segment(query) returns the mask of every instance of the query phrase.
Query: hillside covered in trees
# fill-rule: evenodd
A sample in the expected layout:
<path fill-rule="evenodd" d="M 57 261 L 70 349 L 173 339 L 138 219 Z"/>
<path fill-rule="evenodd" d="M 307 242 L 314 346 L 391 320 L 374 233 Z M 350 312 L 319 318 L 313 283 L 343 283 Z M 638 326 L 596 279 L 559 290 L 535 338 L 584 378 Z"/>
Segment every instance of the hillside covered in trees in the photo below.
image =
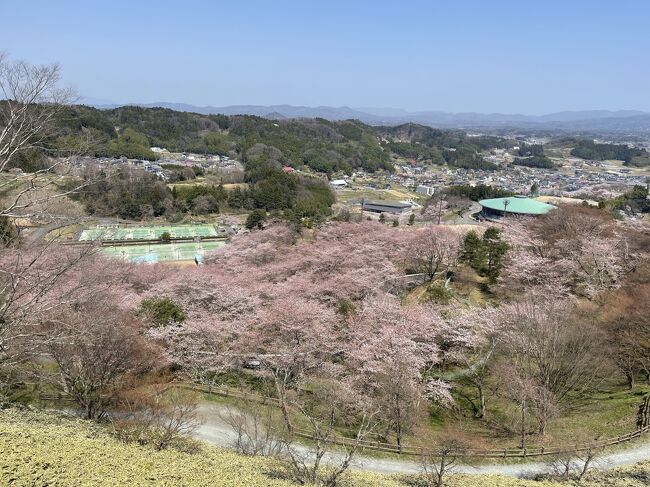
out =
<path fill-rule="evenodd" d="M 283 223 L 238 236 L 199 267 L 123 264 L 84 252 L 82 247 L 58 245 L 3 249 L 0 266 L 17 270 L 3 275 L 3 287 L 11 284 L 14 275 L 22 276 L 4 307 L 5 335 L 9 337 L 4 366 L 7 398 L 27 395 L 26 378 L 39 376 L 42 390 L 66 391 L 85 417 L 96 421 L 116 412 L 133 415 L 114 433 L 136 452 L 138 447 L 172 451 L 183 435 L 177 431 L 166 441 L 164 417 L 175 410 L 185 426 L 194 410 L 188 398 L 163 395 L 172 376 L 211 387 L 226 386 L 272 398 L 276 420 L 265 448 L 278 442 L 285 446 L 277 460 L 296 484 L 343 485 L 349 461 L 335 465 L 340 474 L 329 483 L 331 471 L 323 464 L 295 457 L 298 432 L 319 439 L 317 455 L 336 451 L 334 437 L 372 439 L 400 450 L 427 440 L 440 449 L 453 437 L 455 452 L 492 447 L 561 446 L 603 437 L 614 437 L 635 428 L 636 412 L 647 391 L 649 278 L 647 227 L 617 221 L 599 208 L 563 207 L 535 220 L 514 221 L 501 228 L 482 226 L 473 230 L 439 225 L 396 228 L 374 222 L 331 223 L 300 235 Z M 427 277 L 415 290 L 399 284 L 406 273 Z M 245 413 L 263 420 L 265 412 L 252 405 Z M 362 453 L 358 446 L 350 447 L 344 461 Z M 46 367 L 40 359 L 47 356 L 54 362 Z"/>
<path fill-rule="evenodd" d="M 491 136 L 469 137 L 464 132 L 435 129 L 430 127 L 411 123 L 390 127 L 375 127 L 374 129 L 382 138 L 382 145 L 390 151 L 401 156 L 422 161 L 430 161 L 434 164 L 446 164 L 453 167 L 472 169 L 494 170 L 498 166 L 480 157 L 479 152 L 494 148 L 509 148 L 514 145 L 513 141 Z"/>
<path fill-rule="evenodd" d="M 89 170 L 84 173 L 84 185 L 70 197 L 83 203 L 88 214 L 99 216 L 118 216 L 123 219 L 134 220 L 162 217 L 169 221 L 180 221 L 185 214 L 200 215 L 219 213 L 225 208 L 233 210 L 253 210 L 258 209 L 270 212 L 283 212 L 284 218 L 290 221 L 305 218 L 320 220 L 329 215 L 335 200 L 334 194 L 323 180 L 307 176 L 288 174 L 277 168 L 265 167 L 248 173 L 248 185 L 227 192 L 222 185 L 185 185 L 170 187 L 153 175 L 139 168 L 122 167 L 107 178 L 97 177 L 95 172 Z M 67 183 L 70 189 L 80 184 L 76 179 Z"/>
<path fill-rule="evenodd" d="M 571 155 L 585 159 L 602 160 L 622 160 L 627 166 L 643 166 L 650 165 L 650 155 L 645 149 L 635 148 L 631 148 L 623 144 L 616 144 L 596 143 L 590 140 L 578 140 L 575 147 L 571 151 Z"/>
<path fill-rule="evenodd" d="M 90 153 L 97 156 L 126 157 L 153 160 L 157 157 L 150 147 L 163 147 L 171 151 L 230 155 L 243 161 L 249 169 L 268 163 L 296 167 L 305 166 L 316 172 L 331 173 L 338 171 L 350 172 L 358 168 L 373 172 L 379 170 L 392 170 L 391 157 L 399 156 L 437 164 L 468 168 L 495 169 L 493 164 L 483 160 L 479 152 L 487 149 L 511 147 L 514 142 L 495 137 L 469 137 L 462 131 L 441 130 L 411 123 L 393 127 L 374 127 L 355 120 L 333 121 L 322 119 L 304 119 L 274 120 L 248 115 L 204 115 L 159 108 L 147 108 L 127 106 L 106 110 L 77 105 L 67 107 L 57 115 L 57 124 L 64 134 L 48 142 L 55 146 L 80 146 L 84 140 L 90 138 L 97 142 Z"/>

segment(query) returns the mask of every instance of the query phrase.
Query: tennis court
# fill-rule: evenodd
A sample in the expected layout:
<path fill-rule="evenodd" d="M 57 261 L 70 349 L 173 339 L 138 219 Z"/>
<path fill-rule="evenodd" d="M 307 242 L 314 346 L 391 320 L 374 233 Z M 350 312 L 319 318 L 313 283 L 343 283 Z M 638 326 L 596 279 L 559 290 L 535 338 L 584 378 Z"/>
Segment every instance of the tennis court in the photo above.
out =
<path fill-rule="evenodd" d="M 167 232 L 174 238 L 214 237 L 220 235 L 214 225 L 206 224 L 198 224 L 196 225 L 174 225 L 152 226 L 99 226 L 95 228 L 83 230 L 79 238 L 80 241 L 93 241 L 100 240 L 104 241 L 127 240 L 155 240 L 159 239 L 163 233 Z"/>
<path fill-rule="evenodd" d="M 196 242 L 157 244 L 113 246 L 102 247 L 100 251 L 109 256 L 131 262 L 140 263 L 148 263 L 181 261 L 185 260 L 190 261 L 195 260 L 199 262 L 203 261 L 206 252 L 217 249 L 225 245 L 225 241 L 207 241 L 203 242 Z"/>

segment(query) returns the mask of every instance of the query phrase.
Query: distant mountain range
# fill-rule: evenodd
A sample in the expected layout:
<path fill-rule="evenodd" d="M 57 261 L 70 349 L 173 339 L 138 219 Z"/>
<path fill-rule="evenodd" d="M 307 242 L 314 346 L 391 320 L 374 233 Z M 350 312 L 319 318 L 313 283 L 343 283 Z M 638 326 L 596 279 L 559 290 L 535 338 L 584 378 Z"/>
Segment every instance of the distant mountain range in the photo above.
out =
<path fill-rule="evenodd" d="M 158 102 L 145 104 L 132 104 L 145 107 L 160 107 L 180 111 L 193 112 L 203 114 L 223 114 L 227 115 L 248 114 L 274 119 L 305 118 L 323 118 L 329 120 L 357 119 L 370 124 L 383 125 L 394 125 L 411 122 L 437 127 L 470 129 L 475 128 L 493 129 L 506 128 L 592 132 L 610 132 L 650 135 L 650 113 L 641 111 L 631 110 L 610 111 L 606 110 L 566 111 L 537 116 L 517 114 L 503 114 L 495 113 L 487 114 L 471 112 L 461 113 L 453 113 L 438 111 L 420 111 L 410 112 L 405 110 L 392 108 L 362 108 L 319 106 L 315 107 L 284 105 L 234 105 L 221 107 L 207 106 L 197 106 L 180 103 Z M 87 103 L 104 109 L 114 108 L 122 105 Z"/>

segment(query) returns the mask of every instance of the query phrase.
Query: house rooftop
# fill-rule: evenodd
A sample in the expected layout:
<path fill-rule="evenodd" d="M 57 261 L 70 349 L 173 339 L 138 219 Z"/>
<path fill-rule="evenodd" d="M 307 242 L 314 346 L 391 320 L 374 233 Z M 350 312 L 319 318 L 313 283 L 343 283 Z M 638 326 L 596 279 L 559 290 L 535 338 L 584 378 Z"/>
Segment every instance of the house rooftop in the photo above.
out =
<path fill-rule="evenodd" d="M 365 200 L 363 203 L 364 206 L 369 205 L 381 206 L 395 208 L 410 208 L 412 205 L 408 203 L 397 202 L 391 201 L 369 201 Z"/>

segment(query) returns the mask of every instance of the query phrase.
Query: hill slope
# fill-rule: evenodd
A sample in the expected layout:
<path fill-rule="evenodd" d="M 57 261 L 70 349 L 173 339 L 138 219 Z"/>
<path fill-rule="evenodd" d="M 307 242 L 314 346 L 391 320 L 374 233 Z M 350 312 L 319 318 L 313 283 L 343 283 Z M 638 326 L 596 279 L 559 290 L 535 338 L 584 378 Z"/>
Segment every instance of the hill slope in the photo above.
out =
<path fill-rule="evenodd" d="M 62 486 L 79 485 L 110 486 L 119 485 L 142 486 L 160 485 L 253 487 L 260 486 L 290 487 L 293 483 L 272 477 L 273 463 L 266 458 L 248 457 L 205 445 L 199 453 L 189 454 L 171 450 L 161 452 L 120 442 L 109 435 L 101 427 L 85 421 L 69 418 L 56 413 L 30 410 L 6 409 L 0 412 L 0 484 L 16 486 Z M 646 463 L 634 467 L 593 474 L 579 484 L 584 487 L 609 486 L 642 487 L 650 482 L 650 464 Z M 550 482 L 536 482 L 498 476 L 459 476 L 449 480 L 450 487 L 560 487 L 578 484 Z M 350 487 L 374 486 L 381 487 L 403 487 L 408 486 L 397 478 L 355 472 L 346 479 L 345 486 Z"/>
<path fill-rule="evenodd" d="M 509 145 L 506 141 L 492 137 L 470 137 L 461 131 L 439 130 L 416 124 L 406 124 L 395 127 L 371 126 L 357 120 L 330 121 L 323 118 L 298 118 L 280 119 L 282 113 L 276 110 L 267 118 L 251 115 L 209 115 L 159 108 L 147 108 L 127 106 L 104 111 L 84 106 L 73 106 L 64 112 L 58 121 L 67 136 L 73 138 L 84 132 L 93 134 L 102 143 L 94 149 L 95 155 L 155 159 L 155 154 L 148 149 L 153 146 L 164 147 L 172 151 L 218 154 L 234 156 L 245 162 L 248 170 L 260 164 L 279 166 L 308 167 L 316 172 L 330 173 L 338 171 L 351 172 L 360 168 L 367 171 L 392 170 L 391 156 L 401 156 L 421 159 L 457 167 L 495 169 L 492 165 L 483 161 L 478 152 L 485 149 Z"/>
<path fill-rule="evenodd" d="M 217 107 L 213 106 L 197 106 L 180 103 L 157 102 L 153 103 L 134 105 L 151 108 L 157 107 L 203 114 L 250 115 L 264 116 L 268 113 L 275 112 L 287 118 L 322 118 L 335 121 L 354 118 L 366 123 L 392 125 L 407 123 L 419 123 L 435 127 L 458 128 L 482 128 L 486 129 L 504 127 L 538 130 L 591 131 L 598 133 L 623 132 L 647 133 L 650 129 L 650 113 L 636 110 L 590 110 L 568 111 L 537 115 L 465 112 L 460 114 L 440 111 L 416 111 L 410 112 L 402 109 L 365 107 L 361 108 L 321 106 L 316 107 L 283 105 L 238 105 Z M 94 104 L 99 108 L 115 108 L 121 105 Z"/>

